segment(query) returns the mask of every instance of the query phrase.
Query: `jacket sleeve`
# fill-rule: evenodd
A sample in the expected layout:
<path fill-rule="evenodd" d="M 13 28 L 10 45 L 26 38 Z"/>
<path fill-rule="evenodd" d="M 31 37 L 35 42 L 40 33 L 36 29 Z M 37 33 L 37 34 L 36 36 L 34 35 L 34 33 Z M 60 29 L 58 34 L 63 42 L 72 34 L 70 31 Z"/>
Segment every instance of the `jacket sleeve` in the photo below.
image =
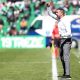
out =
<path fill-rule="evenodd" d="M 52 11 L 50 7 L 47 7 L 47 11 L 49 16 L 50 16 L 56 20 L 57 20 L 57 15 L 54 13 Z"/>

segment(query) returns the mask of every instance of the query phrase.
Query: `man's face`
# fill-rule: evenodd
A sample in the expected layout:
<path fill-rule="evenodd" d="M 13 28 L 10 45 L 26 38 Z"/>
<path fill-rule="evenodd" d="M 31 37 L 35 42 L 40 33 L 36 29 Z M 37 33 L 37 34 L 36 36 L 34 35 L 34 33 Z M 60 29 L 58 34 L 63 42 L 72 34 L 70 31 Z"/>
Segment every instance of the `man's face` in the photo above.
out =
<path fill-rule="evenodd" d="M 62 15 L 62 11 L 61 10 L 57 10 L 56 13 L 56 15 L 60 18 Z"/>

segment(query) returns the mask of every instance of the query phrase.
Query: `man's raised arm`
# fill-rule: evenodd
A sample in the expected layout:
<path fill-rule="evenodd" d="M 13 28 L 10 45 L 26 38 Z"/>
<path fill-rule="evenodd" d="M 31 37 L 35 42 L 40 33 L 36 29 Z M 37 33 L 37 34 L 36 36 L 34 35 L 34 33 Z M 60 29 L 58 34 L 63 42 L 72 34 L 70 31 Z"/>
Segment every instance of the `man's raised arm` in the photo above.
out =
<path fill-rule="evenodd" d="M 54 4 L 51 2 L 49 2 L 45 5 L 47 5 L 47 9 L 49 16 L 50 16 L 55 19 L 57 20 L 57 15 L 54 13 L 56 13 L 56 9 L 54 8 Z"/>

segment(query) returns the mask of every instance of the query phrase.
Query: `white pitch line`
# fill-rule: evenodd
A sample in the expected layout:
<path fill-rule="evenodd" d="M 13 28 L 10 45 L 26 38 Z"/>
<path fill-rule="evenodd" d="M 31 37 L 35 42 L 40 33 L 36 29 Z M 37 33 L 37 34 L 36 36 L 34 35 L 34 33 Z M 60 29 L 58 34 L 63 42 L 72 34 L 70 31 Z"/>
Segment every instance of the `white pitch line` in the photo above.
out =
<path fill-rule="evenodd" d="M 26 62 L 0 62 L 0 64 L 49 64 L 51 62 L 45 62 L 47 61 L 41 62 L 38 61 L 34 62 L 28 62 L 24 61 Z"/>
<path fill-rule="evenodd" d="M 54 55 L 52 55 L 52 80 L 58 80 L 58 75 L 57 68 L 56 59 Z"/>
<path fill-rule="evenodd" d="M 73 52 L 73 53 L 79 60 L 80 54 L 80 53 L 76 54 L 76 52 Z"/>
<path fill-rule="evenodd" d="M 73 52 L 73 53 L 77 58 L 78 60 L 80 57 L 80 53 L 76 54 L 76 52 Z M 80 64 L 80 61 L 77 62 Z"/>

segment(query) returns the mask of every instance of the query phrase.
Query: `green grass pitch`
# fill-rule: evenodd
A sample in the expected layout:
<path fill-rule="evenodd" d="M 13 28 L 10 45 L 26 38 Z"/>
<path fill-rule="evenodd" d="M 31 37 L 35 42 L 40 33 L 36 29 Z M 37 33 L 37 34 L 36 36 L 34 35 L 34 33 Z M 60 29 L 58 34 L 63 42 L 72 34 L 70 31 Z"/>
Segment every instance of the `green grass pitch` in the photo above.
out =
<path fill-rule="evenodd" d="M 51 54 L 50 50 L 46 49 L 0 49 L 0 80 L 52 80 L 52 69 Z M 71 50 L 71 65 L 70 63 L 71 67 L 71 73 L 72 79 L 70 80 L 80 80 L 80 56 L 79 58 L 80 54 L 80 53 L 77 52 L 77 50 L 73 50 L 75 49 Z M 59 58 L 58 57 L 57 62 L 58 74 L 61 75 L 62 75 L 62 68 L 61 63 Z"/>

